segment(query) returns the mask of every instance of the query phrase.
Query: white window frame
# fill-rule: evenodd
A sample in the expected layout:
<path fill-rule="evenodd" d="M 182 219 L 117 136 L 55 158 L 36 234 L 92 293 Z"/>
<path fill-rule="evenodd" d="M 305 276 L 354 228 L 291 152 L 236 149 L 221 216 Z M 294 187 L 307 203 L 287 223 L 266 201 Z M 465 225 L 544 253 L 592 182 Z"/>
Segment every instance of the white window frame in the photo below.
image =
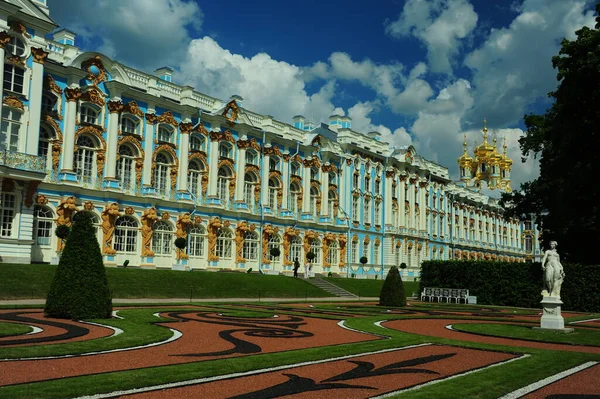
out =
<path fill-rule="evenodd" d="M 173 235 L 173 231 L 172 226 L 167 222 L 162 220 L 155 223 L 153 228 L 152 239 L 152 250 L 156 256 L 161 257 L 166 257 L 172 255 L 173 243 L 174 240 Z"/>
<path fill-rule="evenodd" d="M 6 106 L 2 107 L 0 141 L 0 149 L 5 149 L 11 152 L 22 152 L 21 149 L 22 145 L 21 141 L 22 120 L 23 114 L 20 110 Z"/>
<path fill-rule="evenodd" d="M 205 247 L 206 245 L 207 235 L 205 227 L 201 225 L 195 227 L 190 230 L 189 235 L 189 256 L 192 258 L 204 258 L 206 253 Z"/>
<path fill-rule="evenodd" d="M 51 247 L 54 228 L 54 222 L 55 218 L 52 209 L 46 206 L 40 205 L 35 205 L 34 210 L 34 236 L 35 244 L 40 247 Z"/>
<path fill-rule="evenodd" d="M 137 220 L 131 216 L 126 215 L 118 218 L 115 222 L 115 228 L 113 248 L 118 254 L 135 254 L 137 250 L 138 233 L 139 229 Z"/>
<path fill-rule="evenodd" d="M 17 217 L 16 204 L 17 206 L 17 195 L 10 193 L 0 192 L 0 237 L 11 238 L 16 232 L 15 226 Z"/>
<path fill-rule="evenodd" d="M 90 124 L 99 125 L 99 118 L 101 111 L 96 106 L 91 103 L 81 103 L 79 113 L 80 123 L 85 123 Z"/>
<path fill-rule="evenodd" d="M 21 94 L 24 94 L 28 88 L 26 85 L 28 76 L 27 71 L 23 68 L 10 64 L 4 64 L 4 73 L 3 80 L 4 84 L 3 88 L 8 91 Z M 22 79 L 21 83 L 17 82 Z"/>
<path fill-rule="evenodd" d="M 233 233 L 228 229 L 221 229 L 218 236 L 217 241 L 216 250 L 215 248 L 216 256 L 220 259 L 228 260 L 232 259 L 233 247 Z"/>
<path fill-rule="evenodd" d="M 258 253 L 259 237 L 256 231 L 252 232 L 250 231 L 245 234 L 242 250 L 242 257 L 248 261 L 254 262 L 258 260 Z"/>

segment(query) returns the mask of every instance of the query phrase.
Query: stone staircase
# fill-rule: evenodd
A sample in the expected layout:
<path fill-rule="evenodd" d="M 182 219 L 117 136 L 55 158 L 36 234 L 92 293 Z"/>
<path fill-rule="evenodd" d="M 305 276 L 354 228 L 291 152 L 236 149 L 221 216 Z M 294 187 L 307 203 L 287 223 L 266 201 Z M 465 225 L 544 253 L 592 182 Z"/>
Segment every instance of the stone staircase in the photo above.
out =
<path fill-rule="evenodd" d="M 338 297 L 354 298 L 358 298 L 358 296 L 347 291 L 318 277 L 314 278 L 304 280 L 315 286 L 322 289 L 327 292 Z"/>

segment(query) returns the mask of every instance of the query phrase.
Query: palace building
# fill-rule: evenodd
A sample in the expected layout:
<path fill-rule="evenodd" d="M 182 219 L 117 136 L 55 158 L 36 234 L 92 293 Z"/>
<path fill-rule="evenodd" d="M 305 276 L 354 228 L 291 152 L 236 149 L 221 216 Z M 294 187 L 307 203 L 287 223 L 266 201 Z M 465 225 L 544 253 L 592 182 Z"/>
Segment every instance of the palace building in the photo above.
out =
<path fill-rule="evenodd" d="M 294 258 L 305 264 L 308 252 L 314 254 L 312 273 L 362 277 L 383 277 L 390 266 L 405 264 L 404 277 L 418 277 L 421 261 L 432 259 L 474 259 L 522 261 L 539 255 L 537 232 L 531 220 L 506 219 L 496 200 L 480 192 L 482 181 L 491 189 L 510 190 L 511 160 L 487 141 L 487 127 L 483 128 L 484 140 L 471 158 L 466 147 L 459 161 L 461 179 L 453 182 L 447 168 L 422 158 L 412 146 L 396 148 L 381 140 L 378 132 L 355 132 L 350 117 L 332 115 L 327 123 L 313 123 L 297 115 L 290 124 L 245 108 L 241 96 L 219 99 L 173 82 L 171 68 L 161 68 L 152 75 L 129 67 L 103 55 L 76 48 L 76 33 L 58 27 L 49 15 L 45 0 L 4 0 L 0 2 L 0 64 L 3 71 L 0 146 L 0 261 L 7 263 L 56 263 L 64 243 L 54 233 L 58 225 L 71 225 L 74 213 L 84 210 L 94 213 L 99 242 L 106 266 L 116 266 L 128 261 L 130 266 L 195 270 L 259 270 L 264 273 L 291 274 Z M 175 238 L 186 238 L 187 247 L 180 250 L 174 246 Z"/>

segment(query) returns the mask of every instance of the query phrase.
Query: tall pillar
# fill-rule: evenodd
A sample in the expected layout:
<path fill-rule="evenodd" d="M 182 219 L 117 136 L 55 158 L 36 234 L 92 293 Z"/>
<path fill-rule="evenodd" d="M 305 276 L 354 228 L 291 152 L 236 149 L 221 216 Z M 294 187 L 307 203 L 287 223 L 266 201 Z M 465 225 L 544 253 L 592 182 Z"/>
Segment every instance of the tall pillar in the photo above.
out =
<path fill-rule="evenodd" d="M 210 140 L 210 150 L 208 155 L 209 157 L 209 171 L 208 194 L 208 198 L 212 197 L 213 199 L 217 197 L 217 185 L 218 163 L 219 154 L 218 150 L 219 142 L 217 137 L 211 131 Z"/>
<path fill-rule="evenodd" d="M 419 184 L 419 192 L 420 214 L 420 219 L 419 223 L 421 227 L 421 231 L 428 231 L 426 212 L 427 212 L 427 202 L 426 197 L 427 199 L 426 193 L 428 189 L 428 185 L 426 181 L 421 181 Z"/>
<path fill-rule="evenodd" d="M 393 187 L 392 183 L 395 176 L 394 170 L 389 170 L 385 172 L 385 181 L 384 179 L 385 189 L 384 208 L 384 213 L 387 219 L 383 221 L 384 227 L 384 231 L 392 228 L 393 224 L 392 215 L 392 199 L 394 195 L 392 187 Z"/>
<path fill-rule="evenodd" d="M 310 182 L 311 174 L 310 172 L 311 168 L 312 162 L 304 164 L 303 173 L 304 174 L 303 179 L 303 194 L 302 209 L 302 213 L 310 213 L 310 200 L 311 202 L 310 193 L 311 180 Z"/>
<path fill-rule="evenodd" d="M 262 206 L 269 206 L 269 183 L 270 161 L 270 156 L 268 150 L 270 150 L 270 147 L 264 149 L 263 161 L 261 167 L 261 190 L 262 194 L 261 198 Z"/>
<path fill-rule="evenodd" d="M 151 187 L 152 183 L 151 179 L 152 173 L 152 165 L 153 147 L 155 132 L 155 127 L 157 120 L 153 106 L 149 105 L 148 108 L 148 113 L 145 114 L 146 122 L 144 141 L 144 153 L 143 168 L 144 166 L 142 184 L 146 191 Z"/>
<path fill-rule="evenodd" d="M 235 203 L 239 204 L 244 201 L 244 182 L 246 159 L 246 141 L 238 141 L 238 158 L 236 164 L 236 184 L 235 188 L 234 199 Z M 251 204 L 245 204 L 248 206 Z"/>
<path fill-rule="evenodd" d="M 406 191 L 406 179 L 405 175 L 400 177 L 399 192 L 399 227 L 407 227 L 407 224 L 405 212 L 405 203 L 407 200 L 405 195 Z"/>
<path fill-rule="evenodd" d="M 31 48 L 33 56 L 32 74 L 31 78 L 29 112 L 30 114 L 27 135 L 26 153 L 32 155 L 38 155 L 39 136 L 41 116 L 42 104 L 41 104 L 43 88 L 43 75 L 44 67 L 43 65 L 48 55 L 47 52 L 40 48 Z M 0 88 L 0 93 L 2 93 L 2 88 Z"/>
<path fill-rule="evenodd" d="M 65 95 L 67 102 L 65 110 L 65 114 L 63 138 L 63 159 L 61 172 L 68 174 L 71 173 L 73 179 L 69 178 L 65 175 L 63 179 L 68 180 L 74 180 L 73 169 L 74 147 L 75 144 L 74 139 L 77 108 L 77 102 L 81 96 L 81 91 L 78 86 L 74 85 L 73 86 L 64 90 Z"/>
<path fill-rule="evenodd" d="M 283 157 L 283 173 L 282 186 L 283 184 L 282 191 L 282 211 L 286 213 L 289 209 L 289 193 L 290 171 L 290 157 L 289 153 L 285 153 Z"/>
<path fill-rule="evenodd" d="M 409 207 L 410 211 L 408 225 L 409 228 L 415 228 L 416 217 L 415 206 L 415 185 L 413 184 L 409 184 L 408 187 Z"/>
<path fill-rule="evenodd" d="M 108 123 L 108 134 L 107 141 L 106 162 L 104 187 L 109 188 L 118 188 L 118 183 L 115 178 L 116 174 L 116 167 L 117 151 L 119 120 L 119 115 L 123 108 L 123 103 L 119 97 L 115 97 L 110 101 L 108 103 L 109 114 Z"/>
<path fill-rule="evenodd" d="M 347 185 L 346 182 L 346 178 L 349 174 L 346 169 L 345 161 L 342 159 L 339 166 L 338 179 L 339 183 L 338 188 L 338 195 L 339 207 L 343 209 L 344 212 L 338 212 L 338 218 L 343 220 L 347 217 L 345 212 L 349 212 L 346 202 L 347 195 L 346 190 Z M 348 242 L 347 245 L 351 245 Z"/>
<path fill-rule="evenodd" d="M 182 121 L 179 125 L 180 136 L 179 157 L 178 184 L 178 191 L 183 194 L 183 198 L 187 198 L 192 199 L 188 192 L 188 168 L 189 138 L 193 125 L 187 115 L 182 115 Z"/>
<path fill-rule="evenodd" d="M 331 166 L 328 164 L 324 164 L 321 169 L 322 170 L 321 177 L 321 217 L 326 218 L 333 215 L 328 215 L 329 209 L 328 210 L 329 202 L 329 171 Z"/>
<path fill-rule="evenodd" d="M 5 52 L 4 47 L 11 41 L 11 37 L 3 30 L 0 34 L 0 72 L 4 73 L 5 59 Z M 0 94 L 4 93 L 3 90 L 3 84 L 4 80 L 0 78 Z M 0 117 L 2 114 L 3 102 L 0 100 Z"/>

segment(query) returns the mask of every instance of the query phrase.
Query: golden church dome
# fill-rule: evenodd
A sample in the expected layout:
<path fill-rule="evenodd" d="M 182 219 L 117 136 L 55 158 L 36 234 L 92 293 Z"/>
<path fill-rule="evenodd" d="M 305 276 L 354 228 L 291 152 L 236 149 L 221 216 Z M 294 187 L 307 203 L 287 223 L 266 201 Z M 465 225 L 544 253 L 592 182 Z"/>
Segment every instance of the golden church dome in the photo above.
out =
<path fill-rule="evenodd" d="M 460 166 L 469 167 L 473 161 L 472 157 L 468 155 L 467 150 L 468 152 L 467 146 L 466 133 L 464 136 L 463 148 L 464 146 L 463 155 L 457 159 L 457 161 Z"/>

